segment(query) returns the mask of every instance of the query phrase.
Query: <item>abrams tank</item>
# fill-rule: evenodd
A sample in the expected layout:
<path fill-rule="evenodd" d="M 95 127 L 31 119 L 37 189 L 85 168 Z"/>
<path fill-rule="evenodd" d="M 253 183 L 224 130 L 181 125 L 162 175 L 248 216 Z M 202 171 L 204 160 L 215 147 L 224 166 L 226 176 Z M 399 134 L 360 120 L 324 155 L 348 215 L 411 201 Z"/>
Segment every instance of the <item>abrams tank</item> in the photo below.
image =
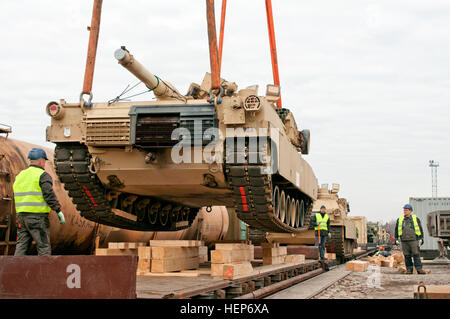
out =
<path fill-rule="evenodd" d="M 318 198 L 313 207 L 313 213 L 319 212 L 322 205 L 325 205 L 327 213 L 330 218 L 330 227 L 331 239 L 327 240 L 326 245 L 327 252 L 332 253 L 336 253 L 336 257 L 343 260 L 345 258 L 351 257 L 353 253 L 354 244 L 357 239 L 356 227 L 352 220 L 348 216 L 350 209 L 349 204 L 345 198 L 339 198 L 338 193 L 340 188 L 339 184 L 333 184 L 330 190 L 328 184 L 323 184 L 319 189 L 318 194 Z"/>
<path fill-rule="evenodd" d="M 111 226 L 142 231 L 174 231 L 189 227 L 201 207 L 222 206 L 235 210 L 238 217 L 250 226 L 263 231 L 297 233 L 307 229 L 313 201 L 317 198 L 317 180 L 310 166 L 299 153 L 307 154 L 309 150 L 309 130 L 299 131 L 291 112 L 287 109 L 276 109 L 275 102 L 279 99 L 280 87 L 268 84 L 265 97 L 258 95 L 257 86 L 239 90 L 236 84 L 222 79 L 219 92 L 211 91 L 211 76 L 207 72 L 201 84 L 192 83 L 184 96 L 171 84 L 149 72 L 123 46 L 113 54 L 120 65 L 140 79 L 155 96 L 157 100 L 138 102 L 124 102 L 119 100 L 97 103 L 68 103 L 63 100 L 48 103 L 46 109 L 52 123 L 47 129 L 47 140 L 56 144 L 55 153 L 55 165 L 58 176 L 84 218 Z"/>

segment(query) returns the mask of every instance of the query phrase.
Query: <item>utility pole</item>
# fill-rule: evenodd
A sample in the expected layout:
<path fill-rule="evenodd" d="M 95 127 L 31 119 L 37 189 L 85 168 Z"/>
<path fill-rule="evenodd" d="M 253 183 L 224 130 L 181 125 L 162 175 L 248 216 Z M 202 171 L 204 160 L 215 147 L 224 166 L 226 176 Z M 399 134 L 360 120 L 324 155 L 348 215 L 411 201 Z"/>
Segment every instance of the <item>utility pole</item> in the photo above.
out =
<path fill-rule="evenodd" d="M 431 167 L 432 183 L 432 197 L 435 198 L 437 197 L 437 169 L 439 166 L 439 162 L 433 161 L 435 160 L 430 160 L 429 163 L 429 167 Z"/>

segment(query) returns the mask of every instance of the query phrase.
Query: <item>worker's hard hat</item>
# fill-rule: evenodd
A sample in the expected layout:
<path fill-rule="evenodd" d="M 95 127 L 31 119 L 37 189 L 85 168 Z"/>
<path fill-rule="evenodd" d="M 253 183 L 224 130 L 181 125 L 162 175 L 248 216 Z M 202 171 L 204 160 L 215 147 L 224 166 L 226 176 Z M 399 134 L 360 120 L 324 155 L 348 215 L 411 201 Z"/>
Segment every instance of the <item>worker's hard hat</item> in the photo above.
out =
<path fill-rule="evenodd" d="M 380 247 L 379 250 L 382 251 L 385 249 L 382 247 Z"/>
<path fill-rule="evenodd" d="M 327 208 L 323 205 L 319 208 L 321 209 L 325 209 Z"/>
<path fill-rule="evenodd" d="M 411 205 L 407 204 L 405 205 L 404 205 L 403 209 L 408 209 L 412 211 L 413 209 Z"/>
<path fill-rule="evenodd" d="M 34 148 L 29 152 L 28 157 L 28 159 L 33 160 L 37 160 L 41 158 L 44 158 L 45 160 L 49 160 L 48 159 L 46 155 L 45 151 L 39 148 Z"/>

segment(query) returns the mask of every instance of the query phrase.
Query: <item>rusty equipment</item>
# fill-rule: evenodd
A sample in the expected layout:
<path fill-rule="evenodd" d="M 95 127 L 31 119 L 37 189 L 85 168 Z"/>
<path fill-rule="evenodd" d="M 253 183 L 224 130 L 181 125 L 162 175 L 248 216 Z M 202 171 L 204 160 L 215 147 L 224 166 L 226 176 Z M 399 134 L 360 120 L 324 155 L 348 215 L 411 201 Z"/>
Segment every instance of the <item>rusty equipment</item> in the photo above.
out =
<path fill-rule="evenodd" d="M 5 299 L 136 299 L 136 284 L 137 256 L 19 256 L 15 257 L 3 255 L 0 259 L 0 298 Z"/>

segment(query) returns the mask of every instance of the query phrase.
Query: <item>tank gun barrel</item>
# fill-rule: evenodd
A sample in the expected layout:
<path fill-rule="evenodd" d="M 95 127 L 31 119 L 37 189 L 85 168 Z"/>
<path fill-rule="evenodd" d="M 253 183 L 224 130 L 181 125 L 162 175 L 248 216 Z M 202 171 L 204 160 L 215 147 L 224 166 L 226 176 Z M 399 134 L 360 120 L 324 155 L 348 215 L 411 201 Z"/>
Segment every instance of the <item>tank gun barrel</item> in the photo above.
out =
<path fill-rule="evenodd" d="M 183 96 L 169 83 L 163 81 L 158 77 L 154 75 L 150 72 L 138 61 L 123 47 L 115 51 L 114 55 L 118 62 L 120 64 L 140 80 L 150 89 L 152 90 L 157 98 L 165 98 L 163 97 L 182 99 L 184 100 Z"/>

